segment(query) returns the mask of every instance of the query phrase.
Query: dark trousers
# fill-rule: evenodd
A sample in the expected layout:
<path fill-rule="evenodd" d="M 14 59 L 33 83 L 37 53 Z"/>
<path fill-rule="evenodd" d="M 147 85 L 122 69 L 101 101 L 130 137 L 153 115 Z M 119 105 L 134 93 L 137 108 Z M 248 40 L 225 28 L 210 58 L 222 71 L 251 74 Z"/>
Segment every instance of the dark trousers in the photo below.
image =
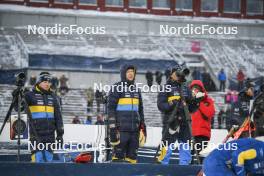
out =
<path fill-rule="evenodd" d="M 225 86 L 226 88 L 225 83 L 225 81 L 220 81 L 220 91 L 224 91 L 223 92 L 225 91 Z"/>
<path fill-rule="evenodd" d="M 238 84 L 238 91 L 241 91 L 243 89 L 244 83 L 243 81 L 239 81 Z"/>
<path fill-rule="evenodd" d="M 98 100 L 96 100 L 97 112 L 98 114 L 100 111 L 100 106 L 101 102 Z"/>
<path fill-rule="evenodd" d="M 92 111 L 93 101 L 87 101 L 87 112 L 91 112 Z"/>
<path fill-rule="evenodd" d="M 139 133 L 137 132 L 122 132 L 121 130 L 120 135 L 120 144 L 114 147 L 113 154 L 114 157 L 121 160 L 127 158 L 134 160 L 138 159 L 137 158 L 137 152 L 139 145 Z"/>
<path fill-rule="evenodd" d="M 195 144 L 197 147 L 194 149 L 196 149 L 198 154 L 208 146 L 208 143 L 210 139 L 208 137 L 204 136 L 194 136 Z M 203 159 L 202 157 L 199 157 L 202 164 Z"/>

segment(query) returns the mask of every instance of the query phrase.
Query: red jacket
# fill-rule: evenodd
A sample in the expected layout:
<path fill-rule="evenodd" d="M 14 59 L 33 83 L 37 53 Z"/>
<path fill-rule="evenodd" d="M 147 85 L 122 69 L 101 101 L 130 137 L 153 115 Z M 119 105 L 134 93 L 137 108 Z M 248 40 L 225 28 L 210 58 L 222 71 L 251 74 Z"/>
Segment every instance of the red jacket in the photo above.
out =
<path fill-rule="evenodd" d="M 209 138 L 211 137 L 211 121 L 214 116 L 215 112 L 215 108 L 213 99 L 208 96 L 207 92 L 204 87 L 203 83 L 199 80 L 193 80 L 190 86 L 191 89 L 194 85 L 197 85 L 202 88 L 202 90 L 205 94 L 205 96 L 201 102 L 200 103 L 199 109 L 196 112 L 192 113 L 192 135 L 195 136 L 205 136 Z"/>

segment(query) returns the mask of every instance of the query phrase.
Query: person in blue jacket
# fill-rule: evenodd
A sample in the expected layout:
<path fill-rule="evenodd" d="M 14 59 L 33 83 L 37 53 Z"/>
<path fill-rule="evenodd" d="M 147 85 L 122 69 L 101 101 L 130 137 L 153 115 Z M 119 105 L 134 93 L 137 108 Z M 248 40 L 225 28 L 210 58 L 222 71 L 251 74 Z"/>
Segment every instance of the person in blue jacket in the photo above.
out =
<path fill-rule="evenodd" d="M 54 144 L 56 139 L 59 143 L 63 143 L 63 138 L 64 130 L 60 104 L 57 96 L 52 92 L 50 88 L 51 84 L 51 77 L 50 73 L 46 72 L 41 72 L 38 78 L 37 82 L 32 89 L 32 90 L 25 93 L 25 100 L 28 106 L 28 110 L 30 127 L 30 140 L 31 144 L 37 143 L 36 144 L 37 147 L 40 144 L 42 144 L 49 147 L 43 149 L 35 148 L 31 148 L 32 156 L 32 162 L 51 162 L 53 159 L 53 152 L 51 146 L 45 144 Z M 57 135 L 55 136 L 55 130 Z"/>
<path fill-rule="evenodd" d="M 192 96 L 192 94 L 189 88 L 186 84 L 186 80 L 183 72 L 183 68 L 181 65 L 177 65 L 171 68 L 170 76 L 166 83 L 165 87 L 171 87 L 170 91 L 163 91 L 158 94 L 158 98 L 157 105 L 162 114 L 162 121 L 163 125 L 162 134 L 162 141 L 165 146 L 160 149 L 160 153 L 157 159 L 157 162 L 163 164 L 169 164 L 170 157 L 175 146 L 176 140 L 179 144 L 178 148 L 179 150 L 179 165 L 189 165 L 192 159 L 190 150 L 189 143 L 191 139 L 191 135 L 183 105 L 180 94 L 181 86 L 182 84 L 182 93 L 186 100 L 187 105 L 190 112 L 195 112 L 199 106 L 197 101 Z M 176 113 L 174 111 L 176 108 Z M 175 116 L 172 118 L 170 117 Z"/>
<path fill-rule="evenodd" d="M 121 67 L 120 76 L 121 74 L 121 81 L 113 85 L 108 97 L 108 116 L 110 132 L 110 142 L 113 147 L 113 151 L 112 162 L 121 162 L 125 161 L 133 164 L 137 162 L 137 150 L 139 146 L 139 139 L 141 129 L 146 136 L 146 128 L 144 118 L 143 105 L 142 98 L 140 90 L 137 89 L 135 85 L 136 67 L 132 65 L 125 65 Z"/>
<path fill-rule="evenodd" d="M 203 171 L 206 176 L 235 176 L 258 175 L 264 175 L 264 142 L 251 138 L 244 138 L 236 140 L 221 145 L 216 149 L 211 152 L 205 159 L 203 165 Z"/>
<path fill-rule="evenodd" d="M 226 75 L 224 71 L 224 69 L 221 69 L 218 75 L 218 79 L 220 83 L 220 87 L 219 90 L 224 92 L 226 87 L 226 82 L 227 78 Z"/>

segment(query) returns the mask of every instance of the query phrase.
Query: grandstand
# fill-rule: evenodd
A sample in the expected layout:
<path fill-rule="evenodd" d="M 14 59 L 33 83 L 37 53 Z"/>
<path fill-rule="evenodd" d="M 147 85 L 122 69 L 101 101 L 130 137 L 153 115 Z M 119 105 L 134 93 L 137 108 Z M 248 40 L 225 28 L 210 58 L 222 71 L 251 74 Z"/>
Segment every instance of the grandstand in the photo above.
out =
<path fill-rule="evenodd" d="M 15 28 L 2 28 L 0 32 L 2 40 L 0 42 L 2 58 L 1 65 L 6 68 L 10 67 L 15 68 L 25 68 L 28 64 L 28 54 L 44 54 L 48 53 L 51 55 L 73 55 L 98 57 L 109 58 L 124 58 L 128 59 L 139 58 L 143 58 L 171 60 L 175 60 L 180 63 L 186 61 L 191 66 L 210 66 L 209 70 L 216 83 L 216 76 L 221 68 L 227 68 L 230 77 L 236 73 L 239 68 L 246 70 L 249 77 L 257 77 L 264 74 L 262 58 L 264 45 L 264 40 L 239 39 L 213 38 L 167 37 L 155 35 L 115 34 L 82 36 L 66 35 L 27 35 L 27 29 L 22 27 Z M 201 49 L 198 53 L 191 50 L 191 45 L 193 41 L 199 42 Z"/>

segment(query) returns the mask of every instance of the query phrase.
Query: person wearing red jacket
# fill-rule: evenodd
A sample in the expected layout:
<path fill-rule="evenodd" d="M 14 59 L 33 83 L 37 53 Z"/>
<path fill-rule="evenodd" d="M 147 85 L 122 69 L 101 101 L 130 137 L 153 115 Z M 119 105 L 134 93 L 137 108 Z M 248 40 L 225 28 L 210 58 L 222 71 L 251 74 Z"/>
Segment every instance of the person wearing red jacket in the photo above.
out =
<path fill-rule="evenodd" d="M 211 137 L 211 121 L 215 114 L 215 109 L 214 102 L 212 98 L 208 96 L 207 92 L 204 87 L 203 83 L 199 80 L 193 80 L 191 84 L 190 85 L 190 89 L 192 90 L 192 94 L 194 97 L 198 97 L 200 98 L 200 102 L 198 110 L 191 114 L 192 118 L 192 135 L 194 136 L 196 149 L 198 153 L 203 150 L 207 146 L 209 141 Z"/>

